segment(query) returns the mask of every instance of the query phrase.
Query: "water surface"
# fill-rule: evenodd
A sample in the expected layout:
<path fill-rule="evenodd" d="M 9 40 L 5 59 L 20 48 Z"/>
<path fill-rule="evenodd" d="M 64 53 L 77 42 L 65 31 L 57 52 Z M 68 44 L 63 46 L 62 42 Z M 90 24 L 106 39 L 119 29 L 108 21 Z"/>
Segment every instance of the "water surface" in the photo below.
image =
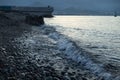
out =
<path fill-rule="evenodd" d="M 109 64 L 109 63 L 120 67 L 120 17 L 106 16 L 55 16 L 55 17 L 51 19 L 47 18 L 45 20 L 46 24 L 54 26 L 57 30 L 58 31 L 65 35 L 66 35 L 72 39 L 74 41 L 81 47 L 87 51 L 91 52 L 90 55 L 92 55 L 95 60 L 103 63 L 104 64 Z"/>

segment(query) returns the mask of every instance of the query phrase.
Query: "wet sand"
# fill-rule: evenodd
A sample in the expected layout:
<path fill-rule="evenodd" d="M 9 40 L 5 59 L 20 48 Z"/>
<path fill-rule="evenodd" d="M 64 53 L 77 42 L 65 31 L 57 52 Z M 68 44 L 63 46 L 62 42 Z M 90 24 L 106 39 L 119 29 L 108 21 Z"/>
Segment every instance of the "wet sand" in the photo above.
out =
<path fill-rule="evenodd" d="M 66 56 L 63 52 L 58 49 L 56 41 L 48 37 L 50 36 L 46 35 L 49 34 L 51 32 L 56 32 L 54 28 L 50 27 L 40 26 L 35 26 L 29 25 L 25 23 L 25 15 L 20 14 L 16 14 L 10 13 L 11 14 L 4 13 L 0 13 L 0 57 L 0 80 L 105 80 L 101 77 L 98 77 L 90 72 L 89 70 L 84 69 L 81 65 L 67 57 Z"/>

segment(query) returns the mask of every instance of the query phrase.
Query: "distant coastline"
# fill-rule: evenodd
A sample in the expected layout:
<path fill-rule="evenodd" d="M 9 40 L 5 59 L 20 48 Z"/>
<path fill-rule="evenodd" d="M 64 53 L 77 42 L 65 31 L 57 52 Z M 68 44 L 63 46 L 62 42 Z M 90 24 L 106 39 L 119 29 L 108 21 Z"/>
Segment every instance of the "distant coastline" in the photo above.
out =
<path fill-rule="evenodd" d="M 114 16 L 114 14 L 54 14 L 56 13 L 52 14 L 55 16 L 55 15 L 59 16 L 60 15 L 65 15 L 68 16 L 66 15 L 70 16 L 68 15 L 80 16 Z M 120 16 L 120 14 L 117 14 L 117 16 Z"/>
<path fill-rule="evenodd" d="M 113 11 L 114 12 L 110 11 L 112 12 L 107 12 L 99 11 L 101 12 L 91 11 L 80 11 L 76 12 L 66 11 L 62 12 L 64 11 L 60 11 L 56 12 L 56 11 L 52 14 L 57 15 L 80 15 L 85 16 L 83 15 L 87 16 L 85 15 L 90 16 L 114 16 L 115 12 Z M 119 15 L 120 17 L 120 12 L 116 12 L 118 17 Z"/>

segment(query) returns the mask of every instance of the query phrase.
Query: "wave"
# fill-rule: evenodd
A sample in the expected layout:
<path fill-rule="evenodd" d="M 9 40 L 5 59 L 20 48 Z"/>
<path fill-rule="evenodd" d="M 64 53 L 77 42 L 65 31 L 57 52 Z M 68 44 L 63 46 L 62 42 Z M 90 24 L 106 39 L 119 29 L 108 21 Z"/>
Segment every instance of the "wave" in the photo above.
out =
<path fill-rule="evenodd" d="M 64 54 L 67 55 L 68 58 L 70 58 L 80 64 L 85 68 L 89 70 L 91 71 L 89 72 L 91 72 L 99 77 L 103 77 L 104 79 L 105 80 L 120 80 L 120 79 L 119 75 L 118 77 L 113 76 L 112 74 L 108 72 L 103 68 L 104 66 L 104 65 L 99 63 L 95 63 L 89 56 L 90 55 L 85 54 L 88 52 L 83 49 L 77 46 L 77 44 L 69 39 L 69 38 L 62 34 L 56 31 L 54 27 L 46 25 L 42 25 L 44 26 L 41 26 L 41 28 L 43 31 L 43 33 L 47 34 L 50 38 L 56 41 L 58 49 L 61 51 L 63 51 Z"/>

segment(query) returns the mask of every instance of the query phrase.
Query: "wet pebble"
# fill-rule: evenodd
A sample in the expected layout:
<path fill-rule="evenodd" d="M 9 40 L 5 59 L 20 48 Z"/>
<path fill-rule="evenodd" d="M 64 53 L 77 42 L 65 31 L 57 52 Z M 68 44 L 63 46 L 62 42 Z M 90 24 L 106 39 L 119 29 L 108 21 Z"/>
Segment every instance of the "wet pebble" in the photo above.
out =
<path fill-rule="evenodd" d="M 78 80 L 74 77 L 70 77 L 71 80 Z"/>
<path fill-rule="evenodd" d="M 68 72 L 69 77 L 70 76 L 73 76 L 77 73 L 75 72 Z"/>
<path fill-rule="evenodd" d="M 67 76 L 63 76 L 63 80 L 72 80 Z"/>
<path fill-rule="evenodd" d="M 62 71 L 61 74 L 63 76 L 67 73 L 64 71 Z"/>
<path fill-rule="evenodd" d="M 82 77 L 82 80 L 89 80 L 84 77 Z"/>

